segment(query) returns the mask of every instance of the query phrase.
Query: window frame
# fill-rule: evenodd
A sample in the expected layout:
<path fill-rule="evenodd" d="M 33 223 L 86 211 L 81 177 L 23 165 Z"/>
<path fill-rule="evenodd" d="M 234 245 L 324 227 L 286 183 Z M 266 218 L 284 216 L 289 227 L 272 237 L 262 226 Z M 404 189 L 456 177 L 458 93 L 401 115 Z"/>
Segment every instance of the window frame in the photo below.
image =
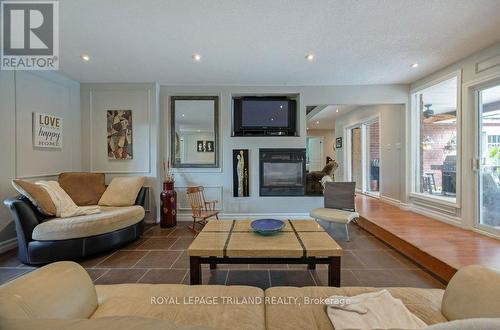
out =
<path fill-rule="evenodd" d="M 423 203 L 432 204 L 436 204 L 457 209 L 461 209 L 462 183 L 462 70 L 457 70 L 441 76 L 433 80 L 409 90 L 410 124 L 410 177 L 411 177 L 408 194 L 410 198 L 418 200 Z M 419 169 L 420 141 L 420 112 L 416 98 L 416 95 L 431 87 L 456 77 L 457 81 L 456 91 L 457 98 L 456 102 L 457 106 L 456 111 L 456 142 L 457 140 L 456 153 L 457 160 L 456 167 L 456 196 L 455 201 L 437 195 L 433 195 L 422 193 L 418 191 L 417 183 L 420 178 Z"/>

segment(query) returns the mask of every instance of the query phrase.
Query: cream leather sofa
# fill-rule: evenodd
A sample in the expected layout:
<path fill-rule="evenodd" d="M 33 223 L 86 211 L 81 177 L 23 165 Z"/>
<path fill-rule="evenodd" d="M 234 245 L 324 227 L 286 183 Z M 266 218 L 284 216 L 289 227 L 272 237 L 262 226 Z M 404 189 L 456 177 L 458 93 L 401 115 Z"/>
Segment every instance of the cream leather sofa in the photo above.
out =
<path fill-rule="evenodd" d="M 334 294 L 351 295 L 378 290 L 374 288 L 350 287 L 341 288 L 325 287 L 275 287 L 264 291 L 255 287 L 207 285 L 194 286 L 169 284 L 142 284 L 94 285 L 84 269 L 74 262 L 57 262 L 34 271 L 0 287 L 0 329 L 104 329 L 108 330 L 145 329 L 333 329 L 323 304 L 278 304 L 279 297 L 294 297 L 302 299 L 326 298 Z M 500 273 L 478 266 L 469 266 L 458 272 L 445 290 L 436 289 L 392 288 L 388 289 L 394 297 L 400 298 L 409 309 L 429 325 L 428 330 L 461 329 L 500 329 L 500 312 Z"/>
<path fill-rule="evenodd" d="M 144 226 L 146 188 L 142 187 L 137 194 L 134 205 L 114 207 L 110 206 L 100 206 L 101 212 L 96 214 L 59 218 L 41 213 L 39 207 L 35 206 L 30 199 L 23 195 L 5 200 L 4 203 L 9 209 L 16 226 L 16 231 L 18 247 L 18 259 L 25 264 L 38 265 L 63 260 L 70 260 L 93 255 L 114 249 L 137 239 L 141 236 Z M 104 174 L 96 173 L 76 172 L 72 173 L 60 173 L 59 182 L 78 206 L 96 205 L 106 189 L 104 184 L 105 178 Z M 138 177 L 127 177 L 133 179 Z"/>

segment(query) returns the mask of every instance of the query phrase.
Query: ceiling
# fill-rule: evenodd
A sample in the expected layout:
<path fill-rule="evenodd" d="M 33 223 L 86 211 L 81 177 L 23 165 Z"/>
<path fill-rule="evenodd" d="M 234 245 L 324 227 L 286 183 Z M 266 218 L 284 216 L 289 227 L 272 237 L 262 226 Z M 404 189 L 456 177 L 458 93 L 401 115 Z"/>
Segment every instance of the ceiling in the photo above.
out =
<path fill-rule="evenodd" d="M 311 116 L 308 116 L 307 125 L 308 130 L 330 130 L 335 129 L 335 122 L 336 118 L 361 106 L 362 105 L 327 105 L 318 112 L 314 114 L 311 111 Z"/>
<path fill-rule="evenodd" d="M 423 105 L 431 105 L 429 108 L 433 110 L 435 114 L 452 113 L 457 110 L 458 77 L 454 77 L 434 85 L 423 90 L 418 92 L 423 94 Z"/>
<path fill-rule="evenodd" d="M 500 40 L 500 0 L 314 0 L 252 0 L 221 0 L 217 1 L 191 0 L 60 0 L 60 71 L 81 82 L 157 82 L 170 85 L 331 85 L 409 83 Z M 80 57 L 84 53 L 90 55 L 90 62 L 83 62 Z M 202 54 L 201 62 L 192 59 L 194 53 Z M 315 55 L 314 61 L 306 61 L 305 56 L 310 53 Z M 417 62 L 421 65 L 415 69 L 409 66 Z"/>

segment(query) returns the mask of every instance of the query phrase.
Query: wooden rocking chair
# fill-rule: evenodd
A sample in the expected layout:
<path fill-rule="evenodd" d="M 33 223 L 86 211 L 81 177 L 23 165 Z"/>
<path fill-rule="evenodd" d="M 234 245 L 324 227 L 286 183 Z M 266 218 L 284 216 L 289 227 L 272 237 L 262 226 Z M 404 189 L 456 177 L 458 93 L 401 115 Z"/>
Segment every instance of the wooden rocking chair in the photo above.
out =
<path fill-rule="evenodd" d="M 192 209 L 193 225 L 188 227 L 194 232 L 197 233 L 200 231 L 195 228 L 197 223 L 204 226 L 209 218 L 214 217 L 218 220 L 218 215 L 219 211 L 216 210 L 216 204 L 219 202 L 216 200 L 206 201 L 204 194 L 204 188 L 201 186 L 196 186 L 194 187 L 188 187 L 186 192 Z"/>

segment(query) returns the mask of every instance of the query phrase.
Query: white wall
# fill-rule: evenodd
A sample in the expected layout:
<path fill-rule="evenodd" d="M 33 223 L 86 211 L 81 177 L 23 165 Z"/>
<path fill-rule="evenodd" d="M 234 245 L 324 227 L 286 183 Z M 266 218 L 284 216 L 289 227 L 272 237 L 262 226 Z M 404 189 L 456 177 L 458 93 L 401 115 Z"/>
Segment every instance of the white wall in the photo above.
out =
<path fill-rule="evenodd" d="M 169 110 L 170 96 L 190 95 L 218 95 L 220 99 L 220 113 L 221 169 L 180 169 L 176 171 L 176 185 L 180 203 L 179 207 L 180 217 L 188 215 L 189 211 L 189 206 L 183 197 L 185 187 L 189 185 L 204 185 L 210 197 L 220 200 L 224 216 L 234 218 L 255 215 L 295 216 L 300 217 L 306 216 L 310 210 L 323 204 L 323 199 L 319 197 L 259 197 L 259 148 L 305 148 L 306 132 L 306 105 L 323 104 L 363 104 L 384 103 L 405 104 L 408 99 L 408 85 L 372 85 L 368 86 L 301 86 L 287 87 L 265 86 L 258 87 L 250 86 L 161 86 L 162 137 L 164 155 L 168 155 L 169 125 Z M 232 95 L 241 95 L 244 94 L 293 94 L 298 95 L 298 103 L 300 111 L 300 118 L 299 137 L 231 137 L 231 127 Z M 250 197 L 244 198 L 234 198 L 232 190 L 232 149 L 247 148 L 249 152 Z"/>
<path fill-rule="evenodd" d="M 343 147 L 337 150 L 337 161 L 340 165 L 336 173 L 336 180 L 341 181 L 348 180 L 346 166 L 346 161 L 348 157 L 346 145 L 347 143 L 346 128 L 365 122 L 367 120 L 378 116 L 380 119 L 380 126 L 381 152 L 380 159 L 381 163 L 380 174 L 381 183 L 380 188 L 380 198 L 395 202 L 399 202 L 404 196 L 405 187 L 404 183 L 405 171 L 404 167 L 405 143 L 405 124 L 404 120 L 405 116 L 405 104 L 399 104 L 394 105 L 387 104 L 364 106 L 341 116 L 336 119 L 336 137 L 343 137 Z"/>
<path fill-rule="evenodd" d="M 115 176 L 132 175 L 146 176 L 146 185 L 151 187 L 152 212 L 147 215 L 145 219 L 151 218 L 156 219 L 160 188 L 160 183 L 158 170 L 161 166 L 162 159 L 158 156 L 160 142 L 159 137 L 158 87 L 155 83 L 123 84 L 106 84 L 81 84 L 81 94 L 82 138 L 83 142 L 82 151 L 83 170 L 93 172 L 105 173 L 107 183 Z M 107 139 L 106 114 L 107 110 L 118 110 L 116 109 L 132 110 L 133 140 L 133 160 L 120 160 L 108 159 L 107 150 Z"/>
<path fill-rule="evenodd" d="M 81 170 L 81 137 L 80 114 L 80 88 L 79 83 L 53 72 L 0 71 L 0 107 L 1 111 L 0 130 L 1 149 L 0 194 L 0 199 L 16 196 L 16 192 L 11 186 L 10 180 L 14 178 L 21 178 L 29 180 L 52 179 L 61 172 Z M 32 147 L 32 112 L 40 112 L 55 115 L 63 118 L 63 134 L 62 149 L 41 149 Z M 15 235 L 13 223 L 10 214 L 5 206 L 0 205 L 0 249 L 11 247 L 15 240 L 11 240 Z"/>
<path fill-rule="evenodd" d="M 438 71 L 431 74 L 411 84 L 410 88 L 412 91 L 420 89 L 447 75 L 457 72 L 461 74 L 461 98 L 459 102 L 461 114 L 459 114 L 459 138 L 461 142 L 461 157 L 459 165 L 461 169 L 460 182 L 456 184 L 461 194 L 457 194 L 457 202 L 456 206 L 444 205 L 438 202 L 423 200 L 413 197 L 408 199 L 409 208 L 416 212 L 424 214 L 446 222 L 451 223 L 469 229 L 475 229 L 475 221 L 477 217 L 475 183 L 476 175 L 472 168 L 472 161 L 475 156 L 475 147 L 476 111 L 473 90 L 476 86 L 494 81 L 500 85 L 500 42 L 491 46 Z M 406 112 L 407 132 L 406 140 L 410 142 L 410 107 Z M 410 149 L 406 152 L 406 168 L 410 167 L 411 158 Z M 410 187 L 411 176 L 407 176 L 407 187 Z"/>
<path fill-rule="evenodd" d="M 305 148 L 306 129 L 305 124 L 305 105 L 322 104 L 404 103 L 407 99 L 408 87 L 403 85 L 364 86 L 244 87 L 186 87 L 162 86 L 160 99 L 160 87 L 154 83 L 122 84 L 79 84 L 55 73 L 18 73 L 17 82 L 12 72 L 0 72 L 0 89 L 2 113 L 1 132 L 4 141 L 11 142 L 2 144 L 2 155 L 9 155 L 2 159 L 1 193 L 4 198 L 14 195 L 9 180 L 14 177 L 39 178 L 65 171 L 84 171 L 105 172 L 108 183 L 112 177 L 122 175 L 143 175 L 147 177 L 146 184 L 151 187 L 153 212 L 147 217 L 158 220 L 158 201 L 162 180 L 162 161 L 168 157 L 169 121 L 169 96 L 174 95 L 218 95 L 220 99 L 220 115 L 221 167 L 217 169 L 179 169 L 176 174 L 176 186 L 178 190 L 181 216 L 189 214 L 183 191 L 186 186 L 196 184 L 205 185 L 208 197 L 221 200 L 220 208 L 227 217 L 243 217 L 253 214 L 281 215 L 302 217 L 308 214 L 309 210 L 322 205 L 322 197 L 259 197 L 258 148 Z M 231 137 L 231 99 L 234 94 L 297 94 L 301 118 L 298 137 L 264 138 Z M 105 113 L 106 109 L 132 109 L 134 130 L 134 159 L 129 161 L 107 160 Z M 34 150 L 26 141 L 31 141 L 31 118 L 27 115 L 34 111 L 52 113 L 64 118 L 64 141 L 62 151 L 46 151 Z M 233 198 L 232 193 L 232 150 L 239 148 L 250 148 L 250 198 Z M 8 237 L 13 235 L 12 225 L 5 226 L 11 218 L 3 207 L 0 212 L 2 219 L 0 227 L 10 231 Z M 14 90 L 18 96 L 17 112 L 16 107 Z M 16 147 L 15 140 L 22 140 Z"/>
<path fill-rule="evenodd" d="M 1 168 L 0 175 L 0 199 L 8 198 L 15 195 L 15 191 L 11 186 L 10 181 L 15 175 L 16 170 L 15 167 L 15 131 L 15 84 L 14 71 L 0 71 L 0 111 L 1 115 L 0 126 L 0 140 L 3 141 L 0 145 L 0 153 L 2 156 L 0 159 Z M 11 219 L 10 212 L 2 203 L 0 206 L 0 253 L 7 249 L 12 247 L 13 237 L 15 237 L 15 230 L 14 223 Z"/>

